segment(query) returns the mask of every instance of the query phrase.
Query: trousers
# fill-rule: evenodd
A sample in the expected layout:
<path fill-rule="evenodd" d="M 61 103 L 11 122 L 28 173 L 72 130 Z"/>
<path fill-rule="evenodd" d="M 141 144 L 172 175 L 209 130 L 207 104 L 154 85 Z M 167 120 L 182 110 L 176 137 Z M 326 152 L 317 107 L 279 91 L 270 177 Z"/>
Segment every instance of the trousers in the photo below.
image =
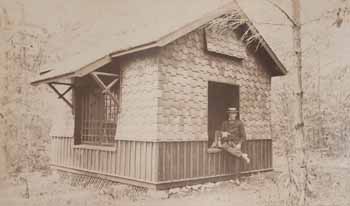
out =
<path fill-rule="evenodd" d="M 221 146 L 218 147 L 226 151 L 232 155 L 237 157 L 241 157 L 243 153 L 242 153 L 241 149 L 237 147 L 237 146 L 232 143 L 228 142 L 224 142 Z"/>

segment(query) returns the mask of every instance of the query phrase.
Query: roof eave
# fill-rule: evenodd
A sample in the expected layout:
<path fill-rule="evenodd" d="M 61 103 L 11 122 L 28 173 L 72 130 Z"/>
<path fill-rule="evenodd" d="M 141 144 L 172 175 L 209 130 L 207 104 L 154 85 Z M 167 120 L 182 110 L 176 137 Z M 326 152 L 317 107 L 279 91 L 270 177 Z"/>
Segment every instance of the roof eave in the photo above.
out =
<path fill-rule="evenodd" d="M 63 79 L 69 79 L 75 77 L 80 77 L 84 76 L 101 67 L 111 62 L 112 60 L 111 56 L 109 55 L 103 56 L 105 57 L 100 58 L 93 62 L 88 64 L 76 71 L 67 73 L 64 73 L 57 75 L 42 78 L 38 78 L 38 79 L 31 82 L 31 85 L 36 86 L 43 83 L 48 83 L 56 81 L 59 81 Z"/>

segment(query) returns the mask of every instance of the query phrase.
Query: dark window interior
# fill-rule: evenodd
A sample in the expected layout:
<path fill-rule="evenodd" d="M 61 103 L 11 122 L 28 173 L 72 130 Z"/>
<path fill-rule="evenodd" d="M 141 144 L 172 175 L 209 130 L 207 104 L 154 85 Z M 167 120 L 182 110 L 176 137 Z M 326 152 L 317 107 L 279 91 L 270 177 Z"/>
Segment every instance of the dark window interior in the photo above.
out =
<path fill-rule="evenodd" d="M 209 140 L 208 145 L 210 146 L 214 139 L 214 135 L 216 130 L 220 130 L 222 122 L 226 120 L 227 116 L 226 111 L 228 107 L 235 107 L 239 109 L 239 86 L 224 83 L 212 82 L 210 81 L 208 84 L 208 132 Z"/>
<path fill-rule="evenodd" d="M 103 91 L 96 82 L 90 75 L 78 79 L 75 90 L 76 99 L 75 130 L 76 144 L 110 145 L 113 145 L 117 127 L 117 104 L 112 99 L 110 95 L 101 91 Z M 120 84 L 118 82 L 109 90 L 118 97 L 119 97 Z M 112 81 L 114 77 L 102 76 L 104 77 L 100 77 L 106 85 Z M 115 73 L 107 70 L 109 69 L 104 69 L 103 72 Z"/>

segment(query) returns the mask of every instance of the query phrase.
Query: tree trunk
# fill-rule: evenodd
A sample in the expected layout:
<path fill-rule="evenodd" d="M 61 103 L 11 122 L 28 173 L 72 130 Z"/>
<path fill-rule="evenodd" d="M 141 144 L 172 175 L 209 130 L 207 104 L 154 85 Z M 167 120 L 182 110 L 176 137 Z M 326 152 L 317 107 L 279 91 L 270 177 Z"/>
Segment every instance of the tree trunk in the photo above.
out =
<path fill-rule="evenodd" d="M 295 136 L 294 134 L 295 142 L 295 157 L 294 162 L 293 169 L 297 174 L 297 179 L 300 179 L 296 183 L 296 190 L 299 194 L 297 195 L 298 199 L 297 201 L 299 206 L 303 206 L 307 204 L 306 197 L 308 190 L 308 179 L 307 156 L 306 152 L 307 142 L 305 136 L 304 128 L 303 105 L 303 95 L 302 72 L 302 57 L 301 34 L 301 15 L 300 17 L 301 9 L 300 0 L 292 0 L 293 20 L 294 20 L 293 31 L 293 43 L 295 55 L 296 82 L 297 84 L 295 89 L 296 93 L 295 122 Z"/>

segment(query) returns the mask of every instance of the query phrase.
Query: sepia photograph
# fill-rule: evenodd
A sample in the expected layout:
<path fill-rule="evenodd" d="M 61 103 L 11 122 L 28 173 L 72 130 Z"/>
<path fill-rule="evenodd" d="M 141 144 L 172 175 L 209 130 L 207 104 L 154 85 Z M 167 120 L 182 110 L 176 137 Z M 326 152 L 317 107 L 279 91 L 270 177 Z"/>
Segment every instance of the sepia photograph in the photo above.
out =
<path fill-rule="evenodd" d="M 155 206 L 159 205 L 220 206 L 350 206 L 350 0 L 98 0 L 0 0 L 0 206 L 7 206 Z"/>

